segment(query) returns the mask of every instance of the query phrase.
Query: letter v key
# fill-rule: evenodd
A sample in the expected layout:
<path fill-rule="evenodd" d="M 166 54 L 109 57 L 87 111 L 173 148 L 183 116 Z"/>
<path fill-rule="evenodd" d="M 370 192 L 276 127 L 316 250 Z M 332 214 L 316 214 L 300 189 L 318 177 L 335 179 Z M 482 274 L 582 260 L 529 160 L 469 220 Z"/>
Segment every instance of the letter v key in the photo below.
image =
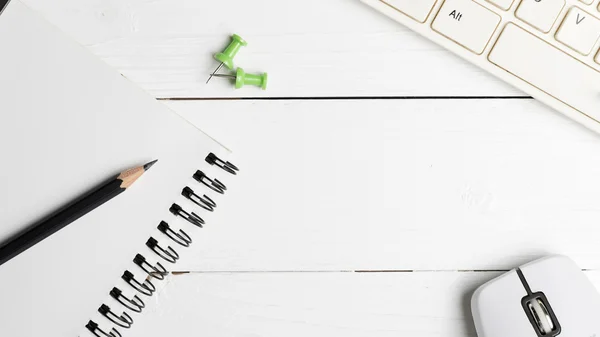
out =
<path fill-rule="evenodd" d="M 600 36 L 600 20 L 586 12 L 576 7 L 572 7 L 563 21 L 558 31 L 555 36 L 557 40 L 583 55 L 589 55 Z"/>

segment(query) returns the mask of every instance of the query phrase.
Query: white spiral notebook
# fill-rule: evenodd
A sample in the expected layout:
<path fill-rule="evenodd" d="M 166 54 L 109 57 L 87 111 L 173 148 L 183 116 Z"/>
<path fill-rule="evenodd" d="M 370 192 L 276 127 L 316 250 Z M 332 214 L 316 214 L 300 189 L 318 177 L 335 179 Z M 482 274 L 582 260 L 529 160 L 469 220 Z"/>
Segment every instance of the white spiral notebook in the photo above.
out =
<path fill-rule="evenodd" d="M 12 0 L 0 15 L 0 153 L 2 160 L 0 175 L 0 244 L 58 208 L 124 169 L 158 159 L 158 163 L 126 192 L 79 219 L 35 246 L 0 266 L 0 336 L 24 337 L 37 336 L 126 336 L 126 331 L 153 301 L 164 282 L 165 270 L 177 270 L 177 264 L 183 260 L 201 258 L 193 253 L 194 239 L 217 213 L 237 168 L 227 162 L 229 151 L 134 85 L 60 32 L 19 1 Z"/>

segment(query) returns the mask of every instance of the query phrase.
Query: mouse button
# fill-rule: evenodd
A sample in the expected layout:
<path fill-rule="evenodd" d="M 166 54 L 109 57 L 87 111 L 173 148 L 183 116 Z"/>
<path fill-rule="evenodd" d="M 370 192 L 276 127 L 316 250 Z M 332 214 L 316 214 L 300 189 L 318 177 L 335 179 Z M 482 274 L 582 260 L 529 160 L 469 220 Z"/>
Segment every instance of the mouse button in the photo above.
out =
<path fill-rule="evenodd" d="M 588 278 L 572 260 L 563 256 L 552 256 L 526 265 L 521 268 L 524 277 L 532 292 L 540 292 L 544 294 L 561 327 L 563 333 L 568 334 L 579 331 L 588 331 L 591 333 L 583 336 L 590 336 L 597 332 L 597 320 L 600 315 L 600 295 Z"/>
<path fill-rule="evenodd" d="M 530 284 L 529 278 L 535 278 L 539 280 L 552 280 L 555 276 L 565 274 L 580 274 L 582 269 L 578 267 L 573 260 L 565 256 L 558 255 L 554 255 L 531 262 L 524 265 L 519 268 L 524 274 Z M 553 277 L 547 277 L 551 275 Z"/>
<path fill-rule="evenodd" d="M 560 300 L 571 301 L 580 301 L 596 292 L 593 285 L 579 267 L 569 258 L 562 256 L 551 256 L 526 265 L 520 268 L 527 284 L 532 292 L 540 292 L 544 293 L 554 307 L 554 303 Z"/>
<path fill-rule="evenodd" d="M 527 336 L 527 333 L 531 333 L 531 336 L 536 336 L 527 317 L 523 313 L 521 301 L 527 294 L 521 283 L 516 271 L 511 271 L 485 284 L 478 289 L 473 296 L 472 301 L 472 311 L 477 332 L 479 337 Z"/>

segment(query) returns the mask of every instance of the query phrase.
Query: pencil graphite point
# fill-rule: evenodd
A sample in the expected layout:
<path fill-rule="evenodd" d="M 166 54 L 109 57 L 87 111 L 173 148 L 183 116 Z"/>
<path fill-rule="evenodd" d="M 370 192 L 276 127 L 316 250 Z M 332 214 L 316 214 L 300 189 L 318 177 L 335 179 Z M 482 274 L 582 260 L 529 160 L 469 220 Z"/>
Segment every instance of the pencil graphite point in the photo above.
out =
<path fill-rule="evenodd" d="M 149 170 L 149 168 L 153 166 L 158 160 L 154 160 L 154 161 L 148 163 L 143 166 L 143 167 L 145 171 Z"/>

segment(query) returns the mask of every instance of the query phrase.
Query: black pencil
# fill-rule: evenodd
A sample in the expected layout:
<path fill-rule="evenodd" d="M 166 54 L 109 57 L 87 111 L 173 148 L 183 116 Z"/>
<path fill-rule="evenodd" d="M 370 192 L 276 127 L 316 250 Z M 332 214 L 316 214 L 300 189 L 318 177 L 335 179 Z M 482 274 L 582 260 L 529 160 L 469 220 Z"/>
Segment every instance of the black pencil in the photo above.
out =
<path fill-rule="evenodd" d="M 4 245 L 0 249 L 0 265 L 1 265 L 78 219 L 126 190 L 156 162 L 156 160 L 145 165 L 129 169 L 120 173 L 103 184 L 94 189 L 90 192 L 80 197 L 37 223 L 21 234 L 12 238 Z"/>

